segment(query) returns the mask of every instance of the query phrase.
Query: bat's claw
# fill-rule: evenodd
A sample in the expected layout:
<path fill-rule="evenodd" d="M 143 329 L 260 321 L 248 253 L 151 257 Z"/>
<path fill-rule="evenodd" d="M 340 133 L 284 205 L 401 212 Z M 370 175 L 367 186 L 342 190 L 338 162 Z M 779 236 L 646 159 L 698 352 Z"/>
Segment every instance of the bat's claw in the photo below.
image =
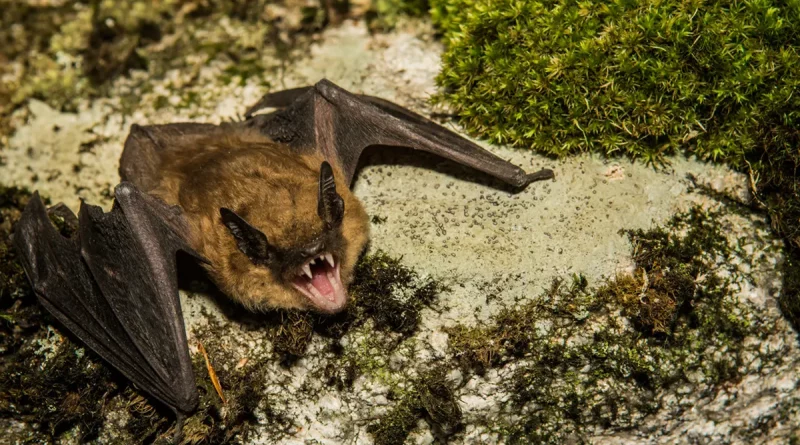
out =
<path fill-rule="evenodd" d="M 236 115 L 225 120 L 226 123 L 230 123 L 235 124 L 240 123 L 245 121 L 245 117 L 238 113 Z"/>
<path fill-rule="evenodd" d="M 529 184 L 536 181 L 552 179 L 555 177 L 553 170 L 549 169 L 543 169 L 534 173 L 526 174 L 525 179 L 525 185 Z"/>

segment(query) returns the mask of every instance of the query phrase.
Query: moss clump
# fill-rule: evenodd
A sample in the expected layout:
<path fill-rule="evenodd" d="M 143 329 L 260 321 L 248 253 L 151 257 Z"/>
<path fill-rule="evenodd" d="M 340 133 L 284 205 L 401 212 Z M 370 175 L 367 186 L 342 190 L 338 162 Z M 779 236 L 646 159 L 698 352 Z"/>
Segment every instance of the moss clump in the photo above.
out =
<path fill-rule="evenodd" d="M 413 270 L 403 265 L 400 259 L 390 257 L 385 252 L 379 251 L 373 254 L 364 256 L 356 266 L 354 280 L 349 289 L 354 302 L 357 319 L 368 317 L 373 319 L 378 329 L 386 329 L 408 336 L 415 332 L 419 324 L 421 310 L 433 304 L 440 292 L 446 290 L 446 286 L 430 278 L 422 278 Z"/>
<path fill-rule="evenodd" d="M 303 356 L 312 338 L 315 316 L 307 312 L 293 311 L 281 311 L 277 313 L 279 320 L 270 335 L 274 351 L 282 357 L 281 361 L 286 364 L 291 364 L 298 358 Z"/>
<path fill-rule="evenodd" d="M 799 43 L 800 10 L 794 7 L 778 7 L 774 2 L 689 2 L 667 1 L 621 2 L 433 0 L 433 20 L 443 31 L 447 47 L 438 81 L 444 90 L 442 97 L 452 104 L 468 129 L 497 142 L 510 143 L 557 155 L 596 150 L 609 154 L 621 152 L 655 162 L 679 147 L 686 147 L 703 158 L 730 159 L 755 150 L 764 140 L 764 130 L 796 124 L 799 100 L 793 96 L 794 85 L 800 77 L 800 56 L 790 49 Z"/>
<path fill-rule="evenodd" d="M 429 0 L 372 0 L 370 9 L 366 17 L 368 25 L 371 30 L 384 31 L 390 30 L 394 28 L 402 17 L 420 17 L 428 13 L 430 6 Z"/>
<path fill-rule="evenodd" d="M 77 436 L 83 441 L 96 437 L 105 420 L 104 406 L 120 389 L 112 374 L 96 356 L 86 353 L 69 341 L 62 339 L 60 343 L 52 345 L 53 350 L 46 359 L 37 351 L 40 342 L 47 342 L 43 336 L 37 336 L 35 340 L 31 339 L 12 356 L 4 356 L 0 371 L 0 417 L 9 418 L 35 425 L 36 433 L 30 440 L 54 440 L 63 433 L 77 427 Z"/>
<path fill-rule="evenodd" d="M 150 78 L 163 76 L 169 70 L 180 69 L 193 74 L 193 79 L 176 87 L 184 91 L 197 93 L 191 88 L 201 67 L 212 61 L 223 63 L 225 81 L 243 83 L 248 79 L 257 79 L 264 84 L 263 73 L 269 68 L 262 63 L 260 50 L 277 39 L 271 38 L 272 24 L 267 22 L 263 12 L 271 0 L 243 1 L 181 1 L 171 0 L 155 2 L 136 0 L 67 0 L 54 2 L 4 2 L 0 17 L 0 74 L 5 79 L 0 85 L 0 135 L 10 133 L 10 114 L 31 97 L 42 100 L 57 109 L 75 110 L 82 99 L 110 95 L 112 82 L 134 70 L 147 70 Z M 140 102 L 148 80 L 136 79 L 119 99 L 123 110 Z M 221 20 L 229 20 L 230 26 L 221 28 L 216 25 Z"/>
<path fill-rule="evenodd" d="M 514 361 L 516 365 L 510 377 L 500 383 L 512 396 L 506 409 L 522 415 L 516 420 L 504 422 L 501 428 L 510 443 L 560 443 L 570 437 L 586 440 L 586 427 L 598 425 L 608 429 L 634 428 L 664 405 L 663 390 L 686 384 L 695 392 L 713 393 L 725 382 L 737 381 L 746 370 L 745 357 L 761 354 L 757 346 L 748 346 L 745 337 L 766 335 L 756 322 L 761 315 L 756 308 L 737 300 L 735 280 L 747 278 L 732 264 L 749 259 L 736 253 L 725 237 L 726 229 L 720 214 L 695 208 L 674 217 L 665 227 L 625 232 L 631 240 L 636 273 L 619 276 L 592 290 L 582 276 L 573 277 L 571 282 L 556 280 L 540 297 L 518 306 L 504 309 L 487 324 L 477 327 L 457 326 L 449 329 L 450 347 L 461 366 L 468 372 L 479 372 Z M 777 361 L 780 357 L 764 357 L 764 361 Z"/>
<path fill-rule="evenodd" d="M 418 397 L 411 396 L 406 399 L 401 400 L 392 410 L 373 424 L 368 427 L 368 432 L 372 434 L 376 445 L 403 445 L 406 439 L 415 426 L 422 415 Z"/>
<path fill-rule="evenodd" d="M 207 352 L 210 362 L 219 381 L 225 401 L 221 399 L 211 380 L 204 356 L 199 352 L 192 356 L 193 369 L 200 397 L 197 410 L 185 420 L 183 428 L 183 443 L 248 443 L 257 423 L 261 427 L 274 425 L 271 438 L 276 440 L 289 422 L 279 414 L 271 411 L 266 397 L 260 389 L 269 378 L 270 361 L 262 357 L 238 356 L 225 336 L 219 335 L 227 329 L 215 319 L 208 317 L 209 323 L 194 334 Z M 127 410 L 130 416 L 126 426 L 127 432 L 139 443 L 159 442 L 168 443 L 174 433 L 174 415 L 144 398 L 128 394 Z M 267 419 L 259 422 L 259 415 Z"/>
<path fill-rule="evenodd" d="M 406 390 L 394 408 L 375 423 L 368 427 L 368 431 L 373 435 L 376 445 L 403 445 L 410 433 L 416 426 L 419 419 L 425 418 L 436 436 L 444 443 L 453 434 L 462 428 L 462 414 L 460 408 L 448 383 L 445 378 L 445 372 L 443 368 L 436 368 L 425 373 L 411 384 L 411 388 Z"/>

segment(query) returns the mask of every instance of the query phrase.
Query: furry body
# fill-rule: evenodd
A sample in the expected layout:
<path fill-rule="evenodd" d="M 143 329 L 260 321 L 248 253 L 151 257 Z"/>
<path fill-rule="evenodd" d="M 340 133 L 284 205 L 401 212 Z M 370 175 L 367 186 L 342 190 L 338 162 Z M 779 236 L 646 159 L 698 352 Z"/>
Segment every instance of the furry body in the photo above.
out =
<path fill-rule="evenodd" d="M 189 244 L 210 262 L 205 266 L 212 278 L 222 291 L 251 310 L 262 310 L 276 307 L 306 309 L 313 308 L 305 297 L 283 283 L 286 278 L 267 268 L 257 266 L 239 249 L 220 219 L 219 208 L 230 208 L 266 235 L 271 244 L 283 249 L 306 244 L 323 233 L 323 224 L 317 214 L 318 197 L 317 192 L 320 166 L 324 159 L 316 153 L 297 155 L 288 147 L 271 141 L 255 131 L 232 130 L 191 141 L 189 146 L 175 145 L 161 157 L 160 176 L 148 192 L 169 204 L 180 206 L 190 227 Z M 337 179 L 337 188 L 345 203 L 345 214 L 341 229 L 342 247 L 332 254 L 340 261 L 342 283 L 346 286 L 351 281 L 353 268 L 368 239 L 369 226 L 366 211 L 342 179 Z M 334 178 L 344 178 L 343 173 L 334 171 Z"/>

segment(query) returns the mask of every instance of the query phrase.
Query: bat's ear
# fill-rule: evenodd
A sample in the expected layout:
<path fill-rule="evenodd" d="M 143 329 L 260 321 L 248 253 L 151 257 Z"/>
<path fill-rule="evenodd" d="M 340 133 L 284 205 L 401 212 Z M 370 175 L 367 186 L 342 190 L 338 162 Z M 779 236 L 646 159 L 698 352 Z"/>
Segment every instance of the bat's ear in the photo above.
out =
<path fill-rule="evenodd" d="M 278 251 L 274 247 L 270 245 L 265 234 L 251 225 L 230 209 L 224 208 L 220 208 L 220 213 L 223 222 L 234 237 L 240 250 L 251 259 L 254 263 L 267 264 L 273 262 L 277 259 Z"/>
<path fill-rule="evenodd" d="M 321 165 L 319 184 L 318 207 L 318 214 L 328 230 L 338 226 L 342 221 L 344 214 L 344 202 L 340 195 L 336 192 L 335 182 L 332 169 L 330 165 L 327 161 L 323 161 Z"/>

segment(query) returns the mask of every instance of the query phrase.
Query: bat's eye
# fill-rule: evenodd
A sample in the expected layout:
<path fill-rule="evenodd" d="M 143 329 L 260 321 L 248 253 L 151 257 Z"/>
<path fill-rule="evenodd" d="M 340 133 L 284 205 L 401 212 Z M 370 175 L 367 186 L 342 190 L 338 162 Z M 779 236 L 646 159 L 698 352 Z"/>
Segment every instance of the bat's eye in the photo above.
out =
<path fill-rule="evenodd" d="M 323 161 L 320 171 L 318 203 L 318 214 L 328 230 L 338 227 L 342 220 L 344 215 L 344 202 L 340 195 L 337 193 L 332 168 L 328 162 Z"/>
<path fill-rule="evenodd" d="M 278 254 L 277 249 L 270 245 L 265 234 L 245 221 L 245 220 L 231 210 L 226 208 L 220 208 L 220 214 L 224 223 L 234 237 L 240 250 L 251 259 L 254 263 L 267 264 L 275 261 Z"/>

